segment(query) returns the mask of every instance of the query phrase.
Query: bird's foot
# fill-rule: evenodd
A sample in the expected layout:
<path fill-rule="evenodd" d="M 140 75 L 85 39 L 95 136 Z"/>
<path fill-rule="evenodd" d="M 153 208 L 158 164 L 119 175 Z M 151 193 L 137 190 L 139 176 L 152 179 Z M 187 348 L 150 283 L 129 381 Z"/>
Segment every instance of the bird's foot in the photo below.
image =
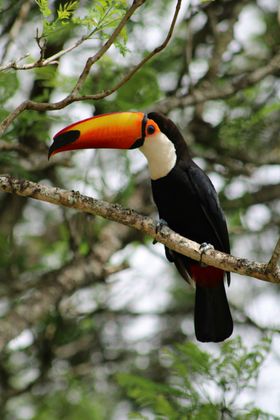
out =
<path fill-rule="evenodd" d="M 163 219 L 161 218 L 157 221 L 155 230 L 156 234 L 160 232 L 163 227 L 166 226 L 168 227 L 168 223 Z M 155 238 L 153 241 L 153 244 L 156 244 L 157 242 L 157 241 Z"/>
<path fill-rule="evenodd" d="M 214 249 L 214 246 L 213 245 L 209 243 L 204 242 L 200 245 L 199 249 L 201 253 L 200 256 L 200 261 L 199 261 L 201 266 L 203 267 L 207 265 L 203 263 L 202 264 L 202 259 L 203 255 L 207 253 L 208 250 L 213 249 Z"/>

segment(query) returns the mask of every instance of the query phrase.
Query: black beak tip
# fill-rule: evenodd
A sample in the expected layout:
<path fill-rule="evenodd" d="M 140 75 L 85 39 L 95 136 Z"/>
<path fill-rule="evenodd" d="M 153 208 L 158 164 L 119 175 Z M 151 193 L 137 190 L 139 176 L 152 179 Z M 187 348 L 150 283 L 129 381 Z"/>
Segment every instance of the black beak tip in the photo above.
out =
<path fill-rule="evenodd" d="M 56 135 L 52 144 L 49 148 L 48 155 L 48 160 L 49 160 L 55 150 L 60 149 L 76 141 L 80 136 L 80 131 L 78 130 L 70 130 Z"/>
<path fill-rule="evenodd" d="M 50 147 L 48 153 L 48 160 L 49 160 L 53 152 L 53 148 L 54 142 Z"/>

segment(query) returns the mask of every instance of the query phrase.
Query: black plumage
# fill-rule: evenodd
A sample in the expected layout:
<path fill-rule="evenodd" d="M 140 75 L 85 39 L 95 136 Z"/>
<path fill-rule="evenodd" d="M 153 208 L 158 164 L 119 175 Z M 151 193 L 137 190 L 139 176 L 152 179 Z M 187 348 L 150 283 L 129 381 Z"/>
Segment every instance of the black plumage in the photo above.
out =
<path fill-rule="evenodd" d="M 212 244 L 215 249 L 228 253 L 230 252 L 229 237 L 225 218 L 214 187 L 207 175 L 201 170 L 191 158 L 184 138 L 174 123 L 169 119 L 158 113 L 153 112 L 148 114 L 148 118 L 156 122 L 160 129 L 175 146 L 177 159 L 174 167 L 167 175 L 156 180 L 152 180 L 152 187 L 153 197 L 159 212 L 159 216 L 167 222 L 169 227 L 183 236 L 200 243 L 206 242 Z M 233 324 L 224 287 L 224 271 L 208 266 L 203 266 L 197 262 L 170 250 L 166 250 L 166 255 L 170 262 L 174 262 L 181 275 L 187 280 L 192 277 L 196 285 L 195 312 L 195 332 L 198 340 L 204 342 L 212 341 L 216 342 L 223 341 L 232 334 Z M 228 283 L 231 275 L 227 273 Z"/>
<path fill-rule="evenodd" d="M 218 250 L 229 253 L 230 249 L 229 240 L 226 222 L 213 185 L 208 177 L 192 160 L 183 137 L 174 123 L 169 119 L 159 113 L 153 112 L 146 115 L 141 112 L 117 112 L 97 116 L 77 122 L 66 127 L 54 136 L 54 141 L 49 150 L 49 157 L 60 152 L 71 150 L 90 148 L 114 148 L 125 149 L 138 148 L 147 158 L 152 181 L 152 190 L 154 199 L 159 211 L 160 218 L 164 219 L 172 229 L 182 235 L 199 243 L 209 242 Z M 195 331 L 197 339 L 201 341 L 222 341 L 231 335 L 233 327 L 232 320 L 224 288 L 224 271 L 210 266 L 204 266 L 195 261 L 170 250 L 166 249 L 166 255 L 169 261 L 173 262 L 183 278 L 189 281 L 191 277 L 196 283 L 195 314 Z M 229 282 L 230 276 L 227 272 Z"/>

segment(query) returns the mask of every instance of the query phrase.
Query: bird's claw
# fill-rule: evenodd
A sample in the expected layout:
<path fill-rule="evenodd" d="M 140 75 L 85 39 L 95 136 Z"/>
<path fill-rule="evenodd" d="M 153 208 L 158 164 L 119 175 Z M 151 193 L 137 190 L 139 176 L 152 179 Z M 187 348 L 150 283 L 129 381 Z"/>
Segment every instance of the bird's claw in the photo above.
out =
<path fill-rule="evenodd" d="M 214 249 L 214 246 L 213 245 L 209 243 L 204 242 L 200 245 L 199 249 L 201 253 L 200 256 L 200 264 L 201 266 L 205 266 L 206 265 L 202 263 L 202 259 L 203 255 L 207 253 L 208 250 L 213 249 Z"/>
<path fill-rule="evenodd" d="M 164 226 L 167 226 L 168 228 L 168 223 L 163 219 L 161 218 L 157 221 L 155 229 L 156 234 L 158 234 Z M 157 242 L 157 241 L 155 238 L 153 241 L 153 244 L 156 244 Z"/>

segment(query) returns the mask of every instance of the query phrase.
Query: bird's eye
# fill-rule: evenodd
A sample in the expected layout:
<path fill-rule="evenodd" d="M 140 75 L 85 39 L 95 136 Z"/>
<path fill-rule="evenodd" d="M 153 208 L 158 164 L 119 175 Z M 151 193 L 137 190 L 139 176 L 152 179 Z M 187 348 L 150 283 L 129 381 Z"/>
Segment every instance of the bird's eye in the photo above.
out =
<path fill-rule="evenodd" d="M 152 125 L 148 125 L 147 130 L 147 134 L 153 134 L 155 131 L 155 127 Z"/>

